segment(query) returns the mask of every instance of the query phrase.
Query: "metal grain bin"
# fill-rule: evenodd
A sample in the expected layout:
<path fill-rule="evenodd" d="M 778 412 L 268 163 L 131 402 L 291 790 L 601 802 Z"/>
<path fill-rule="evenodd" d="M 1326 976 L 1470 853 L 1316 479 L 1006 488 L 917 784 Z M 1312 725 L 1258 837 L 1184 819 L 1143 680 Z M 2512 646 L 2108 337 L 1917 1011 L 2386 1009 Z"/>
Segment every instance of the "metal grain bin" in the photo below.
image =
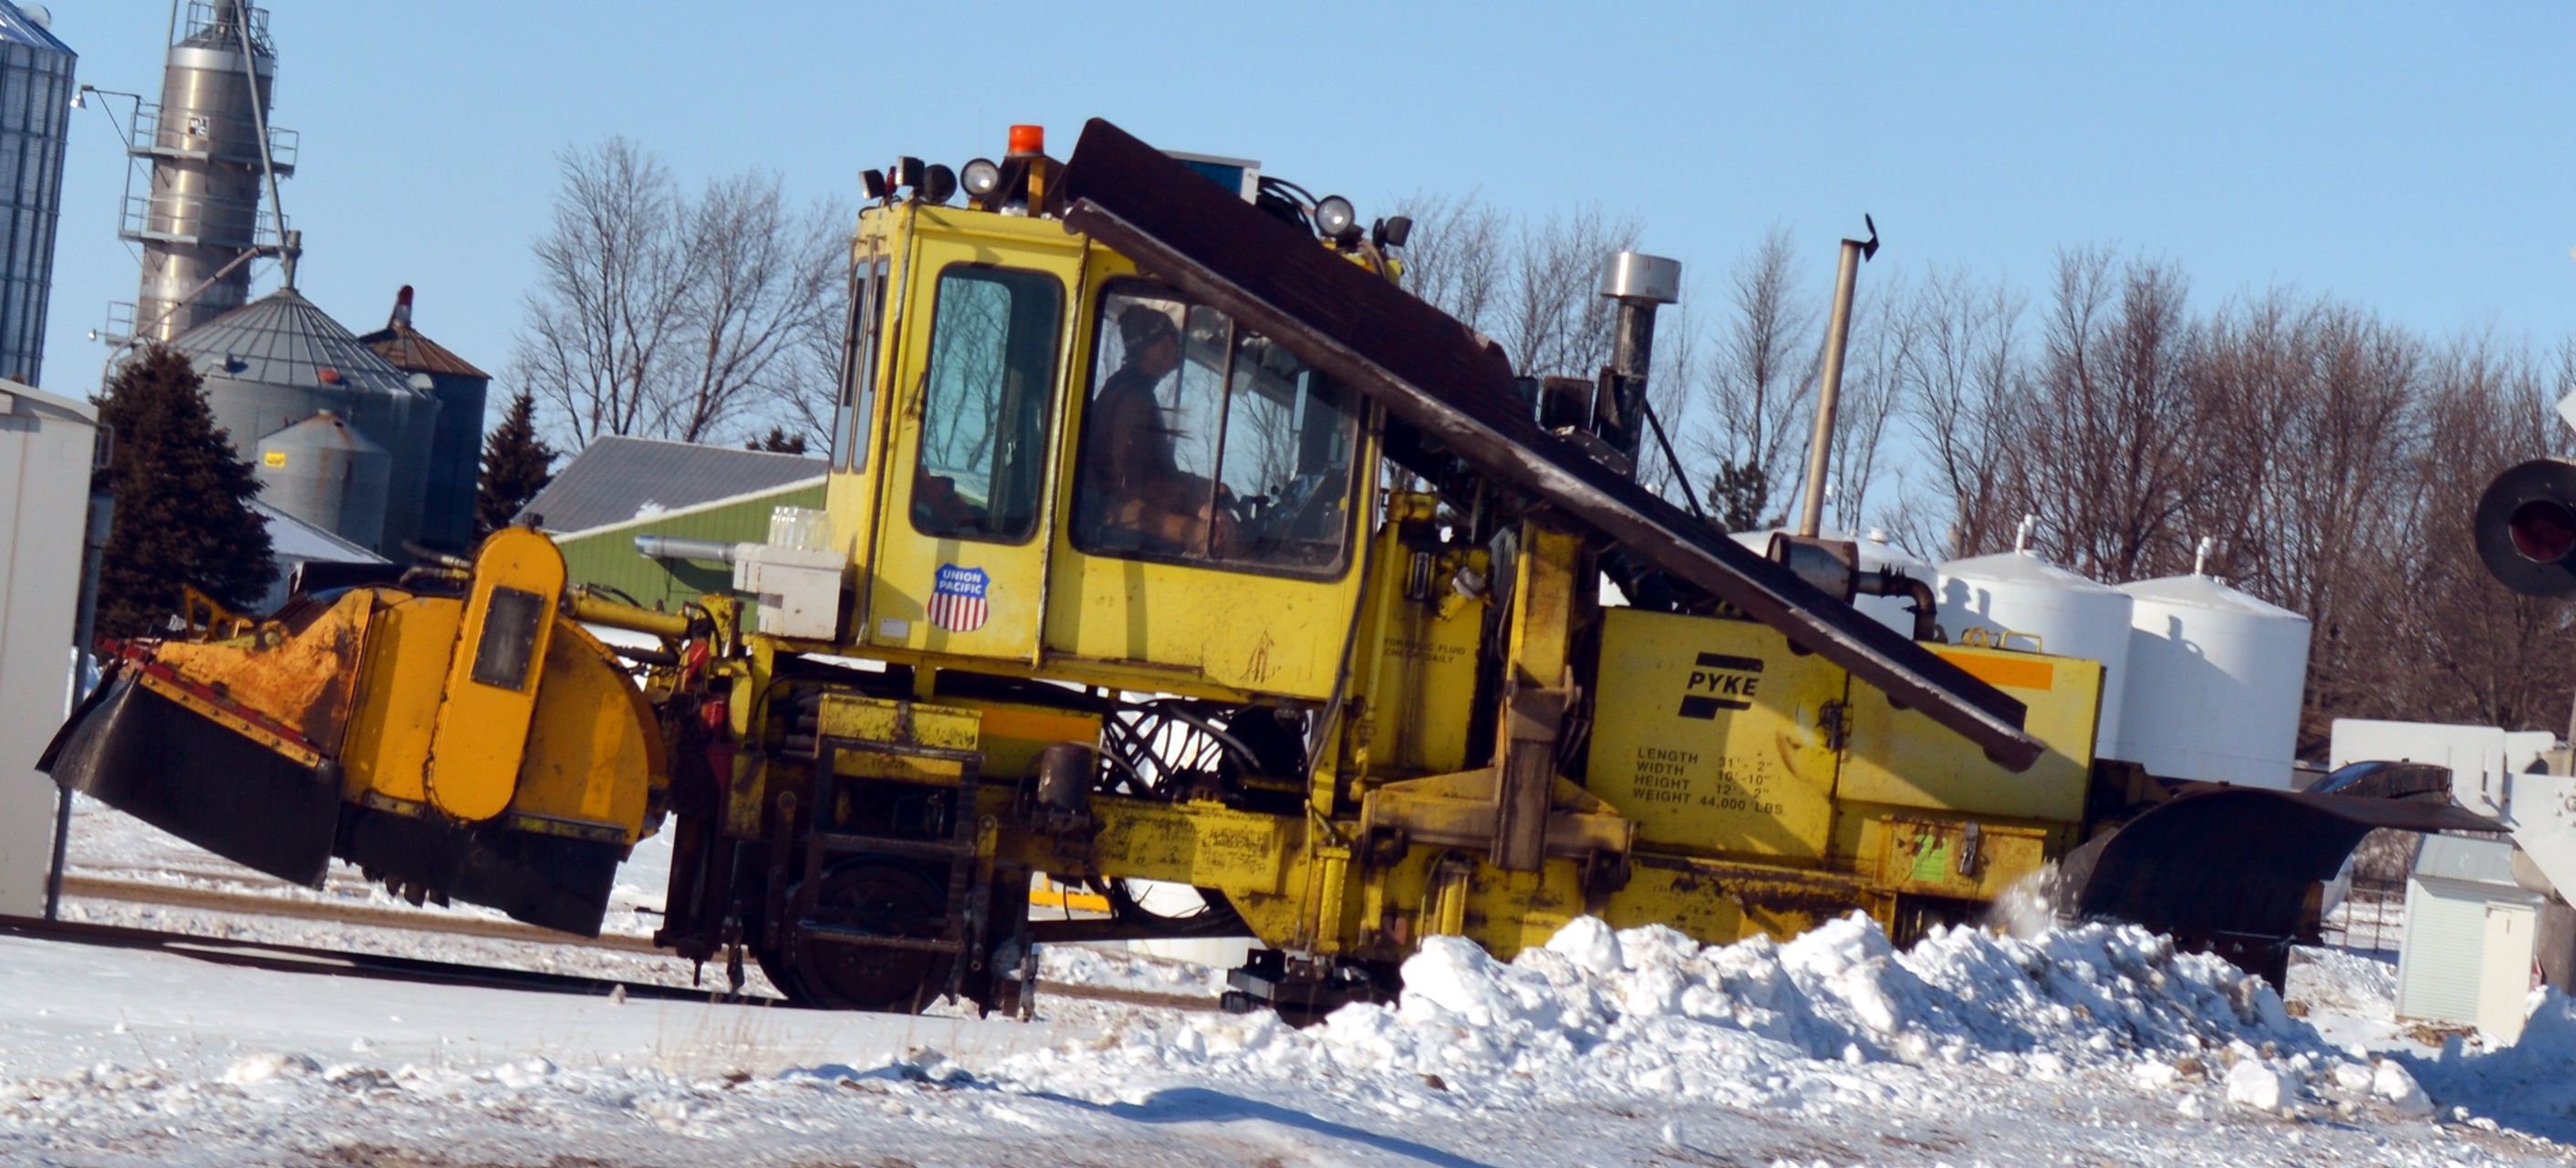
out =
<path fill-rule="evenodd" d="M 381 537 L 392 464 L 388 450 L 360 433 L 335 413 L 324 411 L 260 439 L 253 472 L 263 485 L 261 499 L 280 510 L 363 547 L 374 547 Z"/>

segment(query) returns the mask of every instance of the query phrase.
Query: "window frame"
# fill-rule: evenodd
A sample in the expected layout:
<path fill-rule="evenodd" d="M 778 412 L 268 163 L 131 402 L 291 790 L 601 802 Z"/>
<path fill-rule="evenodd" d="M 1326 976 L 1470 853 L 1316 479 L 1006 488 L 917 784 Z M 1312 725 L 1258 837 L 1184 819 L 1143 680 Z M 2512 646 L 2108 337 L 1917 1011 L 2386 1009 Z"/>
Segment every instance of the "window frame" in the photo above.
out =
<path fill-rule="evenodd" d="M 1233 413 L 1235 363 L 1241 351 L 1240 337 L 1249 330 L 1240 320 L 1174 286 L 1140 275 L 1125 275 L 1102 281 L 1090 305 L 1089 369 L 1084 371 L 1076 421 L 1071 433 L 1071 469 L 1069 493 L 1062 505 L 1067 544 L 1073 551 L 1094 558 L 1124 560 L 1323 583 L 1345 580 L 1359 559 L 1356 553 L 1368 424 L 1365 409 L 1353 410 L 1359 393 L 1308 362 L 1311 375 L 1324 379 L 1341 393 L 1353 449 L 1344 489 L 1345 511 L 1337 557 L 1329 566 L 1308 568 L 1198 555 L 1162 553 L 1138 549 L 1088 546 L 1072 517 L 1079 515 L 1089 462 L 1091 411 L 1101 383 L 1100 352 L 1108 328 L 1107 300 L 1115 294 L 1178 301 L 1187 310 L 1204 307 L 1228 321 L 1224 368 L 1219 371 L 1218 431 L 1212 444 L 1219 459 L 1208 476 L 1212 491 L 1223 481 L 1225 448 Z M 1278 338 L 1262 334 L 1273 344 L 1286 344 Z"/>
<path fill-rule="evenodd" d="M 829 466 L 853 473 L 864 473 L 870 466 L 869 450 L 877 391 L 877 367 L 883 354 L 882 335 L 888 300 L 884 290 L 891 269 L 888 256 L 873 253 L 852 265 L 850 278 L 851 300 L 849 324 L 844 341 L 843 364 L 836 392 L 835 425 Z"/>
<path fill-rule="evenodd" d="M 914 424 L 912 470 L 902 509 L 914 534 L 926 539 L 963 541 L 1001 546 L 1023 546 L 1044 535 L 1048 525 L 1052 422 L 1068 318 L 1066 286 L 1060 274 L 1045 269 L 974 260 L 949 261 L 932 274 L 933 292 L 924 331 L 918 386 L 909 409 Z M 917 505 L 925 471 L 923 457 L 929 430 L 928 410 L 933 366 L 938 357 L 938 333 L 949 276 L 960 269 L 1042 277 L 1052 286 L 1056 307 L 1046 349 L 1047 367 L 1034 383 L 1039 405 L 1034 446 L 1039 462 L 1032 479 L 1034 508 L 1026 531 L 1014 537 L 922 530 Z M 1004 341 L 1007 367 L 1007 330 Z M 991 505 L 988 486 L 987 515 Z"/>

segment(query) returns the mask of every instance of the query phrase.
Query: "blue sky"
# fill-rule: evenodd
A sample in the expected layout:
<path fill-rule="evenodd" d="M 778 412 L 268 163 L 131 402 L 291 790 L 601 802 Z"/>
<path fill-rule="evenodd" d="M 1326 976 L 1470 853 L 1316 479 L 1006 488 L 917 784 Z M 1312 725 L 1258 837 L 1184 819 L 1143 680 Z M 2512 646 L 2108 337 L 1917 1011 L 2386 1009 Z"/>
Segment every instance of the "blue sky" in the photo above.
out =
<path fill-rule="evenodd" d="M 2503 339 L 2556 340 L 2576 309 L 2574 8 L 2534 6 L 2065 5 L 984 4 L 759 3 L 376 3 L 273 0 L 281 62 L 274 121 L 302 133 L 302 165 L 283 197 L 307 244 L 303 290 L 355 329 L 376 327 L 400 283 L 419 285 L 422 329 L 495 372 L 505 367 L 562 147 L 619 132 L 663 154 L 687 182 L 753 167 L 776 169 L 800 196 L 855 189 L 854 173 L 904 152 L 951 164 L 1000 151 L 1006 123 L 1044 123 L 1060 157 L 1087 116 L 1106 116 L 1165 148 L 1258 157 L 1268 172 L 1354 199 L 1365 218 L 1404 192 L 1476 193 L 1495 206 L 1539 214 L 1589 201 L 1643 220 L 1647 249 L 1681 259 L 1700 282 L 1718 275 L 1775 223 L 1790 228 L 1822 286 L 1835 239 L 1875 214 L 1893 270 L 1958 264 L 2037 290 L 2058 247 L 2107 242 L 2179 262 L 2203 304 L 2277 284 L 2343 296 L 2432 334 L 2491 329 Z M 47 358 L 49 389 L 88 392 L 104 347 L 85 339 L 111 301 L 133 298 L 134 257 L 113 233 L 126 165 L 106 117 L 75 110 Z M 55 0 L 55 32 L 82 54 L 80 80 L 111 89 L 157 92 L 168 0 Z"/>

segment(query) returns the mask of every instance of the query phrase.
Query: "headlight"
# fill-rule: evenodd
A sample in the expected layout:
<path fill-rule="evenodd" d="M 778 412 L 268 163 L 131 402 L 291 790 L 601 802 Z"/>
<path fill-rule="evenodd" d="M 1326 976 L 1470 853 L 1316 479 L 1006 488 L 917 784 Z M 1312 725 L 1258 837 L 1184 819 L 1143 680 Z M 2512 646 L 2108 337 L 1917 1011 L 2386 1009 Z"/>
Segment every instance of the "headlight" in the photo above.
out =
<path fill-rule="evenodd" d="M 1319 232 L 1327 238 L 1339 239 L 1355 228 L 1356 216 L 1352 205 L 1346 198 L 1336 195 L 1326 197 L 1318 202 L 1313 213 Z"/>
<path fill-rule="evenodd" d="M 971 197 L 980 199 L 989 194 L 998 187 L 1001 177 L 998 165 L 988 159 L 976 158 L 965 164 L 959 174 L 961 186 L 965 193 Z"/>

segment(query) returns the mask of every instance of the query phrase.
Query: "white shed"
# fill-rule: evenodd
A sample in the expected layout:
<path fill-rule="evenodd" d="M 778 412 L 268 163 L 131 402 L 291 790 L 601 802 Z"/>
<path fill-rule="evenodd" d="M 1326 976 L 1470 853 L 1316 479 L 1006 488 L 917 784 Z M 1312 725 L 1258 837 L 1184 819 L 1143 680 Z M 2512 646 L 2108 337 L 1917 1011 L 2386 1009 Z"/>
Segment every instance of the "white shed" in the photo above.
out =
<path fill-rule="evenodd" d="M 57 798 L 55 784 L 34 769 L 35 761 L 69 712 L 78 594 L 97 422 L 93 406 L 0 379 L 0 615 L 0 913 L 33 917 L 43 912 Z"/>
<path fill-rule="evenodd" d="M 2512 873 L 2512 844 L 2507 841 L 2440 835 L 2426 836 L 2407 886 L 2405 935 L 2401 944 L 2395 1008 L 2398 1017 L 2474 1026 L 2502 1043 L 2517 1040 L 2524 1022 L 2524 1001 L 2533 984 L 2539 910 L 2546 898 L 2517 884 Z"/>

